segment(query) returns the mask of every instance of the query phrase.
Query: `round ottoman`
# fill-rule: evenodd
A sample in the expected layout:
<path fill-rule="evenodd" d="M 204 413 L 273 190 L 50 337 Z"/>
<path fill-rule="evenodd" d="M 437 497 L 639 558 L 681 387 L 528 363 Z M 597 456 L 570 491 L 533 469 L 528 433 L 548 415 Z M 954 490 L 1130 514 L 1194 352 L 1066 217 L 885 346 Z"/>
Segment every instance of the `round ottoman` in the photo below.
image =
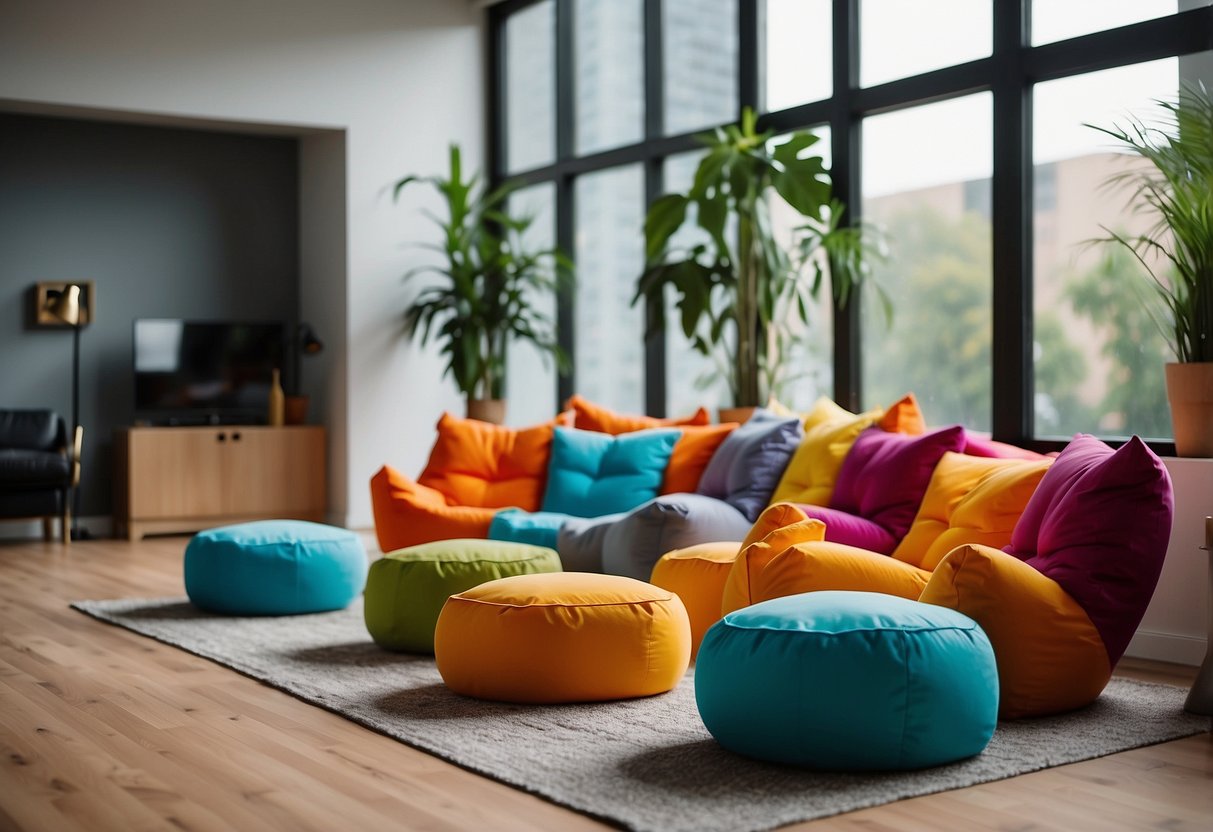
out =
<path fill-rule="evenodd" d="M 652 572 L 651 583 L 677 594 L 686 606 L 691 628 L 691 660 L 695 661 L 700 644 L 708 628 L 721 618 L 722 598 L 726 582 L 738 553 L 738 544 L 733 542 L 723 543 L 706 543 L 668 552 L 659 559 Z"/>
<path fill-rule="evenodd" d="M 676 594 L 640 581 L 620 576 L 583 573 L 552 573 L 511 577 L 487 583 L 451 597 L 439 615 L 434 642 L 437 667 L 446 685 L 457 693 L 485 699 L 529 703 L 554 703 L 609 700 L 647 696 L 671 690 L 681 680 L 689 664 L 690 629 L 685 608 Z"/>
<path fill-rule="evenodd" d="M 430 654 L 434 653 L 434 631 L 441 609 L 450 596 L 491 580 L 516 575 L 562 571 L 557 552 L 548 548 L 511 542 L 476 539 L 456 539 L 438 541 L 393 551 L 371 564 L 364 597 L 364 621 L 374 642 L 387 649 Z"/>
<path fill-rule="evenodd" d="M 347 530 L 305 521 L 279 520 L 254 522 L 205 530 L 192 537 L 184 556 L 184 579 L 187 594 L 193 604 L 207 611 L 236 615 L 283 615 L 322 612 L 344 608 L 352 602 L 363 589 L 367 573 L 367 556 L 359 535 Z"/>
<path fill-rule="evenodd" d="M 961 759 L 982 752 L 994 732 L 998 707 L 998 677 L 991 643 L 975 621 L 953 610 L 877 593 L 828 591 L 800 594 L 767 601 L 728 614 L 708 631 L 699 653 L 695 677 L 696 700 L 704 724 L 722 746 L 753 758 L 829 770 L 884 770 L 920 768 Z"/>

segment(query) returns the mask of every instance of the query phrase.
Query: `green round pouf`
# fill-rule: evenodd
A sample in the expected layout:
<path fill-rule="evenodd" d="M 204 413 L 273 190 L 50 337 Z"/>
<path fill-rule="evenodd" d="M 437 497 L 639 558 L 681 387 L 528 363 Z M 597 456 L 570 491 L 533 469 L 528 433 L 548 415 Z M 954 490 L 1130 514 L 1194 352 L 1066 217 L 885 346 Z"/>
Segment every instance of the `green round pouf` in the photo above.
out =
<path fill-rule="evenodd" d="M 563 571 L 558 554 L 550 548 L 513 542 L 476 539 L 457 539 L 438 541 L 393 551 L 371 564 L 364 596 L 364 617 L 367 628 L 374 641 L 385 649 L 430 654 L 434 653 L 434 632 L 439 614 L 448 597 L 489 581 L 517 575 Z"/>
<path fill-rule="evenodd" d="M 976 755 L 986 747 L 996 727 L 999 689 L 995 656 L 987 636 L 974 620 L 956 611 L 893 596 L 867 592 L 821 591 L 773 599 L 728 614 L 709 629 L 698 652 L 695 676 L 696 703 L 706 728 L 723 747 L 752 758 L 828 770 L 903 770 L 937 765 Z"/>

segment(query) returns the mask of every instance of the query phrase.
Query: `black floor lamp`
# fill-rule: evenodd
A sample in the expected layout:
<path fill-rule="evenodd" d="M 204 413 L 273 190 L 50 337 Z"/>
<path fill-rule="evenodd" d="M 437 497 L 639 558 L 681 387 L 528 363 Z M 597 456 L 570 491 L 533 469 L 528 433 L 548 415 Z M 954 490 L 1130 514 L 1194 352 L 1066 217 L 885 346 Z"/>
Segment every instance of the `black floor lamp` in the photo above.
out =
<path fill-rule="evenodd" d="M 81 286 L 67 283 L 57 294 L 50 294 L 47 301 L 47 310 L 55 317 L 72 328 L 73 338 L 71 419 L 72 429 L 71 436 L 76 457 L 75 465 L 79 466 L 80 440 L 82 430 L 79 419 L 79 356 L 80 334 L 82 327 L 91 320 L 92 293 L 82 296 Z M 71 538 L 80 539 L 78 523 L 79 509 L 79 475 L 77 469 L 72 490 L 72 521 Z"/>

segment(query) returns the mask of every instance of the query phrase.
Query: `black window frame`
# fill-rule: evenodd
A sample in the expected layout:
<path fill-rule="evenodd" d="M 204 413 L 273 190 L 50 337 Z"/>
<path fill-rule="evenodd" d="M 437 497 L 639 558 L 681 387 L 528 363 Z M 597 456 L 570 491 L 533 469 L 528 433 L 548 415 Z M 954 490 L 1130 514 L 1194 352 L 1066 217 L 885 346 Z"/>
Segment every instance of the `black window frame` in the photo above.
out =
<path fill-rule="evenodd" d="M 1033 226 L 1032 91 L 1035 84 L 1106 69 L 1213 50 L 1213 6 L 1198 7 L 1164 17 L 1032 47 L 1030 40 L 1031 0 L 993 0 L 992 54 L 983 58 L 864 88 L 859 85 L 859 0 L 832 0 L 833 93 L 830 98 L 759 115 L 759 128 L 782 132 L 828 125 L 833 145 L 832 175 L 835 192 L 847 205 L 852 222 L 860 220 L 861 128 L 864 117 L 988 91 L 993 96 L 992 257 L 992 432 L 995 439 L 1044 452 L 1060 450 L 1065 442 L 1034 437 L 1032 230 Z M 566 251 L 573 252 L 576 210 L 573 183 L 577 175 L 636 162 L 644 168 L 646 201 L 651 204 L 662 192 L 662 163 L 667 156 L 697 149 L 695 138 L 703 129 L 666 137 L 663 130 L 662 0 L 643 0 L 645 123 L 641 142 L 580 156 L 575 155 L 574 24 L 575 0 L 508 0 L 488 7 L 487 84 L 488 168 L 492 181 L 551 182 L 555 185 L 556 242 Z M 556 158 L 551 164 L 525 171 L 507 172 L 505 22 L 510 15 L 537 2 L 555 2 L 556 32 Z M 834 399 L 854 411 L 862 408 L 862 389 L 859 303 L 852 303 L 834 319 Z M 738 110 L 759 105 L 764 0 L 738 0 Z M 666 415 L 665 340 L 656 333 L 645 340 L 645 403 L 649 415 Z M 563 292 L 557 303 L 558 339 L 573 359 L 573 369 L 558 378 L 558 398 L 563 402 L 575 391 L 574 292 Z M 1174 455 L 1173 442 L 1150 442 L 1159 454 Z"/>

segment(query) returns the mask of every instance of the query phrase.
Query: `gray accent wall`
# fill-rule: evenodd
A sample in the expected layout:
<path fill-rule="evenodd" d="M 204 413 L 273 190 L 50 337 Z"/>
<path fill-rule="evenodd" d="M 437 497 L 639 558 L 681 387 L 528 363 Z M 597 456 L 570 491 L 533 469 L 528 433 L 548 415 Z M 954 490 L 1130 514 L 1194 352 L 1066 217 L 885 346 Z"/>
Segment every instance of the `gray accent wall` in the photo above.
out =
<path fill-rule="evenodd" d="M 133 421 L 132 321 L 141 317 L 297 322 L 299 304 L 299 150 L 298 139 L 8 114 L 0 114 L 0 407 L 51 407 L 71 419 L 71 330 L 30 328 L 31 285 L 41 281 L 94 281 L 96 296 L 95 321 L 81 332 L 80 419 L 85 428 L 81 500 L 82 516 L 109 515 L 112 505 L 112 433 Z"/>

